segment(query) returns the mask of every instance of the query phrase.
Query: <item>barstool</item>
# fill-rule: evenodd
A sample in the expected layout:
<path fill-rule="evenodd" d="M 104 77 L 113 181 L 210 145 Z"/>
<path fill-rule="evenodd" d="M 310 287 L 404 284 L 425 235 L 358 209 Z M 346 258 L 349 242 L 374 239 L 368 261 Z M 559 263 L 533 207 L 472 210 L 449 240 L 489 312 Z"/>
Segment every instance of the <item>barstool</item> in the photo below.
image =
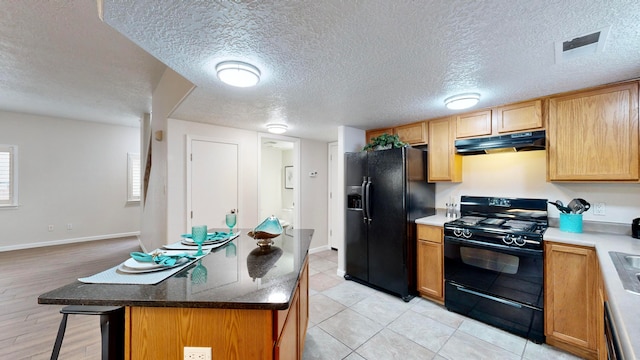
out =
<path fill-rule="evenodd" d="M 51 360 L 57 360 L 59 354 L 63 339 L 69 314 L 86 315 L 100 315 L 101 336 L 102 348 L 102 360 L 122 359 L 124 354 L 124 336 L 123 332 L 124 324 L 124 308 L 117 306 L 95 306 L 71 305 L 63 308 L 60 311 L 63 315 L 59 328 L 51 357 Z"/>

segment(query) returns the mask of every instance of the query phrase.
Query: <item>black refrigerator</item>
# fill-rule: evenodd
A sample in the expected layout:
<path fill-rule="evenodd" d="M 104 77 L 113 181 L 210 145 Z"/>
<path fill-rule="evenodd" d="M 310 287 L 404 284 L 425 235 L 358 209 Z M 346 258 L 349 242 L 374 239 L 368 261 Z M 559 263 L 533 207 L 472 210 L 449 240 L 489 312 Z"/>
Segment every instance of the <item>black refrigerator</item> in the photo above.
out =
<path fill-rule="evenodd" d="M 417 294 L 416 283 L 416 219 L 435 214 L 435 184 L 427 183 L 427 159 L 425 150 L 407 147 L 393 149 L 345 154 L 346 217 L 345 222 L 346 278 L 399 296 L 407 302 Z"/>

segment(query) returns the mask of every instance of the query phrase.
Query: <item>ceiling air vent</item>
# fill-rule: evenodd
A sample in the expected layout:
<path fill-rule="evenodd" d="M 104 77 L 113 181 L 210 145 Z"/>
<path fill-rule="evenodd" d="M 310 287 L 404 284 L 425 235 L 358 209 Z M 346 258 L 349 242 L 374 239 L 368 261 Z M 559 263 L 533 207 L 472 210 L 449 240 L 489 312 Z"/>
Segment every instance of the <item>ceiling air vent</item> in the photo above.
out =
<path fill-rule="evenodd" d="M 609 27 L 564 41 L 559 41 L 555 43 L 555 57 L 556 64 L 577 58 L 595 54 L 603 51 L 609 31 Z"/>

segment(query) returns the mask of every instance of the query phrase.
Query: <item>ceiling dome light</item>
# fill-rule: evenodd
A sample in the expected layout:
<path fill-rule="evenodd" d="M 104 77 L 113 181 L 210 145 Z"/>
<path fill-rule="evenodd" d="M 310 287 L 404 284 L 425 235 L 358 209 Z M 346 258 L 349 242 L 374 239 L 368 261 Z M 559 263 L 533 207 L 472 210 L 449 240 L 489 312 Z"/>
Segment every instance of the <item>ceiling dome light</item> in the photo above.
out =
<path fill-rule="evenodd" d="M 476 93 L 465 93 L 467 94 L 462 94 L 449 97 L 444 101 L 447 108 L 454 110 L 466 109 L 476 105 L 479 102 L 480 94 Z"/>
<path fill-rule="evenodd" d="M 268 132 L 276 134 L 281 134 L 286 132 L 288 128 L 289 127 L 285 124 L 279 123 L 270 123 L 266 125 L 267 129 Z"/>
<path fill-rule="evenodd" d="M 237 87 L 251 87 L 256 85 L 260 80 L 260 70 L 254 66 L 247 63 L 236 61 L 226 61 L 219 63 L 216 67 L 217 77 L 223 82 L 229 85 Z"/>

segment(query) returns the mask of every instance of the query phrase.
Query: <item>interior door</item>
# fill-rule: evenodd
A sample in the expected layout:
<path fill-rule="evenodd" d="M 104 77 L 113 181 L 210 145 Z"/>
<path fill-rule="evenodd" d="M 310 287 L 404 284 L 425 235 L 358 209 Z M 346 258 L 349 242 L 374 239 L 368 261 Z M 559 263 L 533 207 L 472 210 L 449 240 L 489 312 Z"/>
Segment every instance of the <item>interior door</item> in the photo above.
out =
<path fill-rule="evenodd" d="M 238 144 L 216 141 L 191 139 L 191 154 L 189 154 L 191 165 L 191 182 L 189 198 L 190 198 L 191 208 L 187 215 L 189 227 L 188 232 L 191 225 L 206 225 L 210 228 L 226 228 L 225 219 L 225 214 L 234 209 L 238 209 Z"/>

